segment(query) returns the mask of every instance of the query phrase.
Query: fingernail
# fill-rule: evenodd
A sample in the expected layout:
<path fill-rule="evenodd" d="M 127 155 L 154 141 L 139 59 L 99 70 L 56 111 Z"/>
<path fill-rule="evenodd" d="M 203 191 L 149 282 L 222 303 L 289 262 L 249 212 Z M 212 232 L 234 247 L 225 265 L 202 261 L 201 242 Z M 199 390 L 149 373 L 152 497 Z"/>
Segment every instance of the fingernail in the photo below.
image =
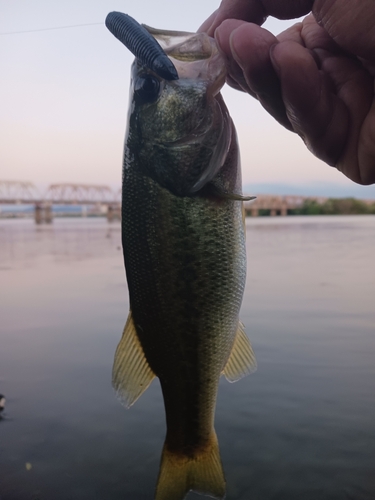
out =
<path fill-rule="evenodd" d="M 222 49 L 221 44 L 221 31 L 220 26 L 216 28 L 214 32 L 214 37 L 216 41 L 219 48 Z"/>
<path fill-rule="evenodd" d="M 225 37 L 223 37 L 222 31 L 219 26 L 215 31 L 214 33 L 214 37 L 219 51 L 224 60 L 228 63 L 229 63 L 230 59 L 227 52 L 228 49 L 227 44 Z"/>
<path fill-rule="evenodd" d="M 236 49 L 235 36 L 237 30 L 233 30 L 230 36 L 229 41 L 229 45 L 231 53 L 232 54 L 234 59 L 238 65 L 242 68 L 241 60 Z"/>
<path fill-rule="evenodd" d="M 275 50 L 278 44 L 279 43 L 276 43 L 272 45 L 269 50 L 270 57 L 273 67 L 279 77 L 280 74 L 280 67 L 276 57 L 275 56 Z"/>

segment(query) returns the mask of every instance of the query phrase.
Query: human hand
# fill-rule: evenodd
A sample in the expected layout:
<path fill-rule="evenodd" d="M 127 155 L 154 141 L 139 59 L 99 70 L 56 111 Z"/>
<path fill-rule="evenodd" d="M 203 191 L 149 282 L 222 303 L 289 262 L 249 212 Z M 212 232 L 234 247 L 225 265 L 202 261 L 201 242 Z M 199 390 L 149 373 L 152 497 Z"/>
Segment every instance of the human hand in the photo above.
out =
<path fill-rule="evenodd" d="M 201 27 L 215 37 L 222 52 L 226 58 L 229 74 L 228 83 L 238 89 L 247 92 L 257 98 L 265 108 L 272 115 L 284 126 L 300 135 L 309 149 L 318 157 L 343 172 L 348 177 L 359 184 L 370 184 L 375 182 L 375 101 L 374 97 L 375 57 L 375 12 L 373 0 L 328 0 L 283 0 L 224 0 L 216 13 Z M 276 37 L 266 30 L 259 27 L 268 14 L 281 18 L 301 16 L 312 7 L 313 14 Z"/>

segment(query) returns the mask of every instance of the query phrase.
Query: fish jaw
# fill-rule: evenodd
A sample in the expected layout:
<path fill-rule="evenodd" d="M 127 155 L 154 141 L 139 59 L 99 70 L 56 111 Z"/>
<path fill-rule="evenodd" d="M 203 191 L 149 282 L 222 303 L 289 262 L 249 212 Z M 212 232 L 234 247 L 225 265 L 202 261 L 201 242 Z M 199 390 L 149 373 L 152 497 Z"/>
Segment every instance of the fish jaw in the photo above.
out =
<path fill-rule="evenodd" d="M 226 67 L 223 59 L 219 52 L 217 45 L 214 39 L 205 33 L 195 33 L 163 30 L 159 30 L 146 26 L 145 27 L 155 38 L 173 62 L 178 74 L 179 78 L 195 80 L 205 80 L 208 84 L 208 90 L 211 95 L 216 95 L 224 85 L 227 73 Z"/>

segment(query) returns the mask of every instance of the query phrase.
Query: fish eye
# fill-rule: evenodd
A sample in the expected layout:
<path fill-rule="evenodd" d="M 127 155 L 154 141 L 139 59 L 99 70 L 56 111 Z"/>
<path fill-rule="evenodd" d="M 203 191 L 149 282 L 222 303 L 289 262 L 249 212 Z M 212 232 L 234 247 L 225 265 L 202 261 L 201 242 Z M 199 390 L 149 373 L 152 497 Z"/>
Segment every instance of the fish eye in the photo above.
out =
<path fill-rule="evenodd" d="M 160 90 L 160 83 L 158 79 L 152 75 L 146 74 L 138 77 L 135 82 L 134 89 L 135 95 L 144 102 L 153 102 L 158 98 Z"/>

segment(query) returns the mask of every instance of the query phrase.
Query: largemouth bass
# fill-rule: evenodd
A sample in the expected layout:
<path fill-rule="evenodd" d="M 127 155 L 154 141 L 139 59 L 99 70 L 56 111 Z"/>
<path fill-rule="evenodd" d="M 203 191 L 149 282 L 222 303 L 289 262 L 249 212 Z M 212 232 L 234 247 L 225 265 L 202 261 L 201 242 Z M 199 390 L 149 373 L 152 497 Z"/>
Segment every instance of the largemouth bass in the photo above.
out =
<path fill-rule="evenodd" d="M 156 491 L 156 500 L 182 500 L 190 489 L 222 499 L 225 494 L 225 482 L 214 425 L 214 417 L 219 379 L 222 373 L 232 382 L 253 371 L 257 363 L 239 318 L 246 274 L 245 234 L 242 207 L 240 162 L 236 132 L 220 93 L 226 77 L 225 65 L 213 39 L 204 34 L 164 31 L 142 27 L 145 42 L 128 30 L 129 16 L 111 12 L 106 22 L 113 33 L 131 48 L 136 57 L 132 67 L 129 113 L 124 155 L 122 197 L 122 241 L 131 310 L 116 352 L 113 370 L 113 385 L 127 407 L 132 405 L 156 376 L 160 380 L 165 406 L 167 430 Z M 147 45 L 151 39 L 157 41 L 173 66 L 163 72 L 148 56 L 133 46 Z"/>

